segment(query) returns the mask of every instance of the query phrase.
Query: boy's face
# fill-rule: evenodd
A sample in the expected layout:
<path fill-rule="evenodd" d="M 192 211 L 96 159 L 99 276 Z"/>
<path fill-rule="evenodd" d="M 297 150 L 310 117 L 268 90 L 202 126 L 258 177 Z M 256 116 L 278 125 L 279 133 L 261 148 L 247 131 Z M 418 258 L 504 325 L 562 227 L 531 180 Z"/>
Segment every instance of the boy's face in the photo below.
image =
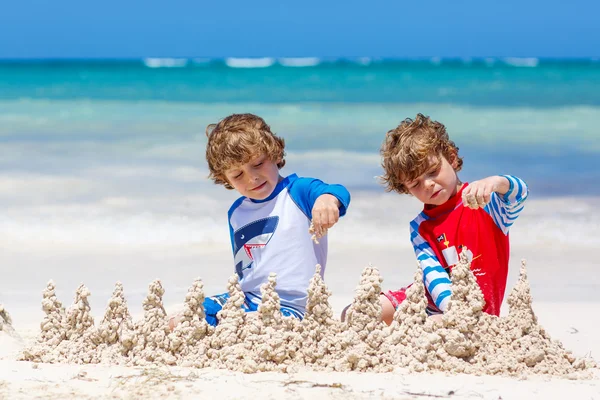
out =
<path fill-rule="evenodd" d="M 434 156 L 430 156 L 430 163 L 431 167 L 423 174 L 414 180 L 404 183 L 411 194 L 426 205 L 437 206 L 444 203 L 457 193 L 460 187 L 461 183 L 455 170 L 457 162 L 456 156 L 450 163 L 445 157 L 440 155 L 439 158 Z"/>
<path fill-rule="evenodd" d="M 230 168 L 224 173 L 227 180 L 241 195 L 256 200 L 264 200 L 272 193 L 280 179 L 279 170 L 276 162 L 271 161 L 264 153 L 246 163 L 241 165 Z"/>

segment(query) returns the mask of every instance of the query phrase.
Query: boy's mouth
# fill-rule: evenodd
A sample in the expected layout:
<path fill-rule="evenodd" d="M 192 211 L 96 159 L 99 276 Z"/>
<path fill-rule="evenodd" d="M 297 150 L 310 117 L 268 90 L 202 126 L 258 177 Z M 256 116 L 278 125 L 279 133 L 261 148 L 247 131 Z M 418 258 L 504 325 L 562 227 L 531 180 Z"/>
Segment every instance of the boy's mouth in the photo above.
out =
<path fill-rule="evenodd" d="M 437 197 L 442 190 L 441 188 L 440 190 L 439 190 L 432 194 L 430 198 L 433 199 Z"/>
<path fill-rule="evenodd" d="M 266 181 L 264 182 L 258 186 L 251 189 L 253 191 L 259 190 L 263 188 L 266 184 L 267 183 Z"/>

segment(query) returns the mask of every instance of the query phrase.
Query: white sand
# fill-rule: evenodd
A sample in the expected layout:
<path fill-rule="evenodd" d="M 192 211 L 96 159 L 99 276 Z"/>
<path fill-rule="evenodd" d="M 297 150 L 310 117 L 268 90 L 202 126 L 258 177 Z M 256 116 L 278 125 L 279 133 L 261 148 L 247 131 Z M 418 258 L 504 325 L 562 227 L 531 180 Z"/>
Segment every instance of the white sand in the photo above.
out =
<path fill-rule="evenodd" d="M 460 375 L 445 376 L 439 373 L 407 374 L 405 370 L 382 373 L 300 371 L 284 374 L 271 372 L 247 375 L 232 371 L 181 367 L 143 367 L 49 364 L 13 361 L 23 344 L 3 333 L 0 338 L 0 398 L 134 397 L 161 398 L 195 398 L 202 396 L 249 398 L 253 397 L 282 398 L 325 397 L 344 398 L 386 397 L 395 398 L 543 398 L 594 398 L 600 396 L 600 376 L 596 369 L 593 379 L 573 381 L 558 377 L 530 376 L 525 380 L 511 377 Z M 165 303 L 168 309 L 183 301 L 187 288 L 197 275 L 202 276 L 206 295 L 226 291 L 223 284 L 231 271 L 229 250 L 226 244 L 215 249 L 189 248 L 138 249 L 124 248 L 72 251 L 62 248 L 35 253 L 9 249 L 3 252 L 4 260 L 18 261 L 19 269 L 14 262 L 0 283 L 1 300 L 11 313 L 14 327 L 27 344 L 32 342 L 38 334 L 43 314 L 40 310 L 40 292 L 48 278 L 54 278 L 58 285 L 58 298 L 69 305 L 80 282 L 84 282 L 92 293 L 89 303 L 97 321 L 101 320 L 115 281 L 123 279 L 128 303 L 136 322 L 142 318 L 141 305 L 147 291 L 145 285 L 159 275 L 165 289 Z M 530 244 L 532 232 L 542 238 L 544 231 L 528 224 L 528 231 L 520 236 L 517 227 L 513 236 L 510 287 L 516 283 L 519 259 L 526 256 L 533 297 L 533 307 L 540 323 L 552 337 L 559 340 L 578 357 L 600 355 L 600 344 L 597 338 L 599 324 L 592 316 L 596 314 L 595 294 L 600 288 L 595 266 L 588 258 L 577 255 L 591 252 L 593 248 L 585 245 L 575 248 L 554 242 Z M 414 271 L 412 250 L 400 244 L 397 249 L 370 243 L 360 248 L 335 237 L 347 238 L 351 224 L 342 224 L 331 231 L 329 264 L 326 273 L 327 284 L 333 293 L 331 301 L 336 319 L 344 305 L 349 304 L 363 268 L 370 260 L 380 269 L 384 287 L 396 288 L 410 282 Z M 528 210 L 536 210 L 535 203 L 529 203 Z"/>

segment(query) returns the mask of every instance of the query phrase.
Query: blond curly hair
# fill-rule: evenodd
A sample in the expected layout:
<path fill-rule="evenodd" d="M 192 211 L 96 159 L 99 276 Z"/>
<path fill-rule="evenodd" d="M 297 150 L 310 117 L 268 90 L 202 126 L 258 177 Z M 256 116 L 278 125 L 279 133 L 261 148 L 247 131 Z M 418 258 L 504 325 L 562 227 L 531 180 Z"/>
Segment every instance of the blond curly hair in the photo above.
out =
<path fill-rule="evenodd" d="M 285 149 L 284 140 L 272 132 L 268 124 L 261 117 L 247 113 L 245 114 L 231 114 L 217 123 L 208 125 L 206 129 L 208 140 L 206 150 L 206 158 L 209 169 L 209 177 L 217 184 L 222 184 L 228 189 L 234 188 L 227 180 L 225 174 L 228 169 L 239 166 L 248 162 L 263 153 L 281 169 L 285 164 Z"/>
<path fill-rule="evenodd" d="M 381 148 L 383 174 L 380 179 L 388 191 L 395 191 L 402 194 L 410 193 L 404 183 L 412 181 L 428 171 L 433 166 L 431 160 L 433 156 L 440 163 L 442 155 L 451 163 L 456 162 L 455 172 L 462 168 L 463 160 L 458 155 L 459 149 L 449 137 L 443 124 L 432 120 L 427 116 L 419 113 L 414 120 L 408 118 L 403 121 L 394 129 L 387 132 Z"/>

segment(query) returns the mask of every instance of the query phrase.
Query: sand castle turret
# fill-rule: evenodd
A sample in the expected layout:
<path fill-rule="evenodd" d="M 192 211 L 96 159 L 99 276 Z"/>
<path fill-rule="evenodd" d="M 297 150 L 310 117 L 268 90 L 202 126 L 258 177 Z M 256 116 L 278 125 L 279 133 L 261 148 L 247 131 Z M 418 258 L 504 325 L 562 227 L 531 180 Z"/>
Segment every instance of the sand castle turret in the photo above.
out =
<path fill-rule="evenodd" d="M 180 357 L 189 358 L 182 363 L 191 366 L 200 366 L 204 365 L 206 349 L 205 344 L 201 342 L 206 336 L 212 333 L 213 329 L 207 322 L 205 318 L 205 312 L 203 304 L 205 299 L 203 288 L 203 283 L 198 277 L 189 289 L 186 295 L 183 311 L 181 313 L 181 319 L 178 324 L 174 329 L 170 336 L 171 351 Z"/>
<path fill-rule="evenodd" d="M 160 281 L 156 280 L 149 285 L 147 297 L 144 299 L 143 304 L 144 313 L 143 320 L 138 323 L 135 330 L 134 345 L 132 351 L 133 363 L 137 365 L 144 365 L 151 362 L 169 364 L 174 364 L 176 360 L 174 356 L 170 353 L 169 328 L 166 312 L 163 305 L 162 298 L 164 294 L 164 290 Z"/>
<path fill-rule="evenodd" d="M 381 321 L 382 310 L 380 300 L 382 279 L 377 268 L 370 266 L 363 270 L 360 281 L 355 291 L 355 296 L 346 316 L 346 329 L 338 335 L 335 340 L 342 348 L 332 356 L 336 359 L 335 370 L 354 370 L 365 371 L 375 368 L 379 370 L 391 370 L 386 354 L 379 352 L 384 339 L 383 329 L 387 326 Z"/>
<path fill-rule="evenodd" d="M 130 337 L 134 328 L 132 320 L 123 291 L 123 286 L 121 282 L 117 282 L 112 295 L 108 302 L 103 318 L 98 327 L 97 334 L 99 342 L 110 346 L 123 342 L 125 338 Z"/>
<path fill-rule="evenodd" d="M 85 285 L 81 284 L 76 290 L 74 302 L 68 309 L 66 313 L 66 340 L 75 340 L 83 336 L 94 324 L 93 318 L 90 314 L 90 307 L 88 298 L 91 294 L 89 290 Z"/>

